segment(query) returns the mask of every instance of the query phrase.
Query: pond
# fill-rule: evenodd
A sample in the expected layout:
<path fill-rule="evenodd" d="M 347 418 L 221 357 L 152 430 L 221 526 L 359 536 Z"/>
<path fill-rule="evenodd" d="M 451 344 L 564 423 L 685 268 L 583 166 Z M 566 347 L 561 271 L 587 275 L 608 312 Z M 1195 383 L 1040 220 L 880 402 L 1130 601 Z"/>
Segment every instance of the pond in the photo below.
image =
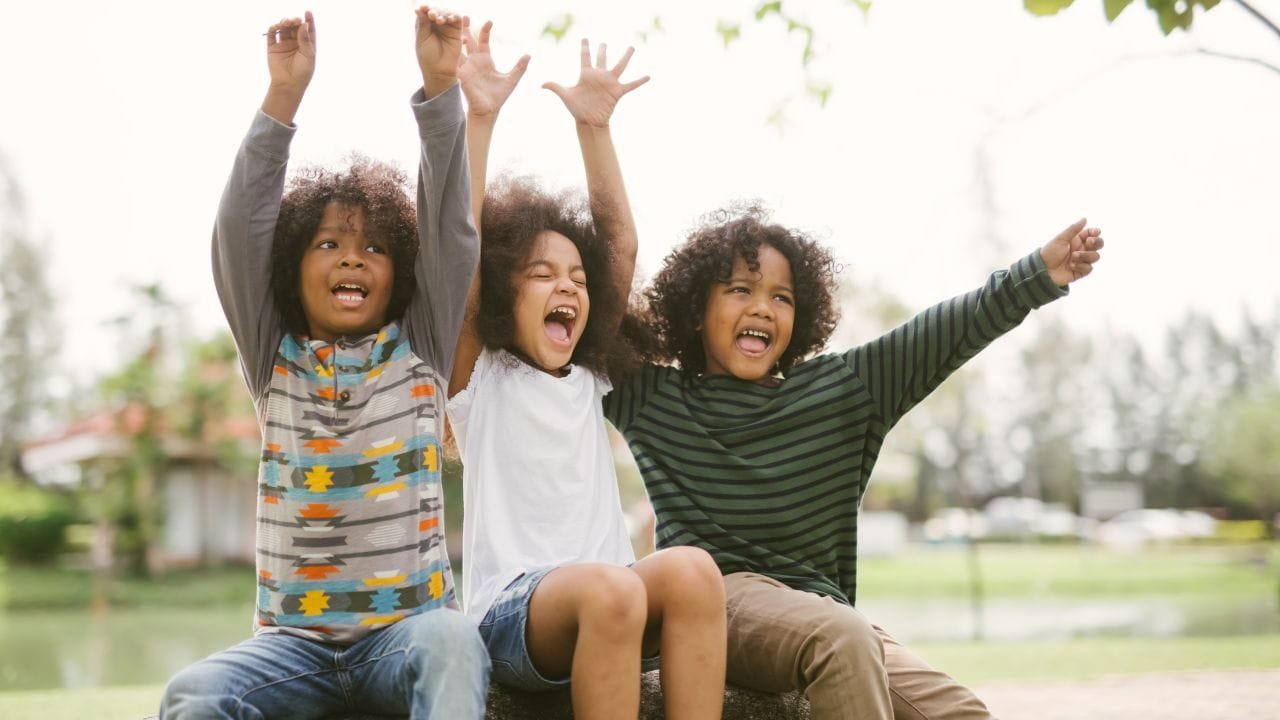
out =
<path fill-rule="evenodd" d="M 189 663 L 238 642 L 250 634 L 252 610 L 249 604 L 236 608 L 221 607 L 202 611 L 112 610 L 98 616 L 84 611 L 0 613 L 0 690 L 158 684 Z M 984 638 L 992 640 L 1058 640 L 1087 636 L 1205 636 L 1248 635 L 1280 632 L 1280 615 L 1273 600 L 1263 598 L 1235 601 L 1156 597 L 1082 601 L 988 600 L 982 613 Z M 976 625 L 970 606 L 962 601 L 898 601 L 880 598 L 860 603 L 860 610 L 903 642 L 971 639 Z"/>

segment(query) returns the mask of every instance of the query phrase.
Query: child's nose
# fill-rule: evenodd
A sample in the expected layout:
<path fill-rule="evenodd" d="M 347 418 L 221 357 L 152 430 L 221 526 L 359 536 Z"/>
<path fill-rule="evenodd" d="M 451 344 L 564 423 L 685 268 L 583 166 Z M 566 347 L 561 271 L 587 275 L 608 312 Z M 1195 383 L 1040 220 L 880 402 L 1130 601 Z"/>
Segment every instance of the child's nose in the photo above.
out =
<path fill-rule="evenodd" d="M 365 261 L 363 255 L 355 251 L 346 253 L 341 259 L 340 262 L 340 267 L 346 267 L 363 268 L 365 265 Z"/>

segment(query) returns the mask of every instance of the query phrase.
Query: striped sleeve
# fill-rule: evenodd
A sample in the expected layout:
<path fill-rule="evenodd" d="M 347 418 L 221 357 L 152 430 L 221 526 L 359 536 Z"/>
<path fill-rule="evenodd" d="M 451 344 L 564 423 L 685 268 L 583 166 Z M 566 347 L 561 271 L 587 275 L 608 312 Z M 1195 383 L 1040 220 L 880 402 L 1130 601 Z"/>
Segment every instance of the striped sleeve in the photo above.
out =
<path fill-rule="evenodd" d="M 676 376 L 676 370 L 670 367 L 646 364 L 627 377 L 618 379 L 613 385 L 612 391 L 605 395 L 603 401 L 604 415 L 620 432 L 624 432 L 652 397 L 659 384 Z"/>
<path fill-rule="evenodd" d="M 953 372 L 997 338 L 1017 326 L 1031 311 L 1067 294 L 1067 289 L 1053 284 L 1038 250 L 1015 262 L 1009 269 L 994 271 L 982 287 L 934 305 L 887 334 L 847 352 L 846 360 L 854 374 L 864 383 L 887 427 L 892 427 L 903 414 L 923 399 Z"/>

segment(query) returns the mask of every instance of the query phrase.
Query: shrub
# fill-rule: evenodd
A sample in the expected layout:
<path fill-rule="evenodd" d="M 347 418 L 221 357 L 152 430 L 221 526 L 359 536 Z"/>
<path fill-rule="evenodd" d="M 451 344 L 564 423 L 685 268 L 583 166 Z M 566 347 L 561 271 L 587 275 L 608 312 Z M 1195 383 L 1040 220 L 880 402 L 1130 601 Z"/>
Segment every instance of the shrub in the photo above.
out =
<path fill-rule="evenodd" d="M 6 478 L 0 478 L 0 556 L 15 562 L 37 562 L 51 560 L 65 549 L 65 530 L 75 519 L 70 501 L 60 493 Z"/>

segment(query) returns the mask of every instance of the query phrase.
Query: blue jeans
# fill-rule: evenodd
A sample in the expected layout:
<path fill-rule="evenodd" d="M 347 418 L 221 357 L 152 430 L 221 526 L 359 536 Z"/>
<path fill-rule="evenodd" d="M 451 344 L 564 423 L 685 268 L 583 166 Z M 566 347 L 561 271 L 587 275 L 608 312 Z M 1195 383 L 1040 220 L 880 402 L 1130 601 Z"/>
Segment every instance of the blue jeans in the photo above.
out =
<path fill-rule="evenodd" d="M 214 719 L 259 720 L 266 718 L 320 718 L 344 712 L 377 715 L 408 715 L 411 720 L 480 720 L 484 715 L 490 661 L 476 627 L 457 610 L 439 609 L 412 616 L 380 630 L 351 646 L 332 645 L 278 633 L 261 634 L 190 666 L 173 677 L 165 689 L 160 712 L 161 720 Z"/>

